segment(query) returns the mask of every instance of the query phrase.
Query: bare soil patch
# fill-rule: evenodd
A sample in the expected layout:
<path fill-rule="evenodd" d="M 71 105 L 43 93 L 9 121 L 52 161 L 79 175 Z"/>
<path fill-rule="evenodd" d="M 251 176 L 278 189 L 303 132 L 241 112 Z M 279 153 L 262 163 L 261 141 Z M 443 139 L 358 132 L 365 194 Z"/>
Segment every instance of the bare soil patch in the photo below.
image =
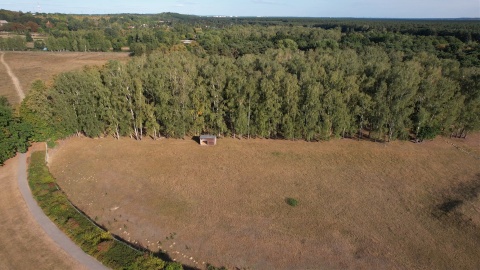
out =
<path fill-rule="evenodd" d="M 89 52 L 5 52 L 4 58 L 10 67 L 12 71 L 19 79 L 21 86 L 27 95 L 32 83 L 38 79 L 48 82 L 52 81 L 54 75 L 64 72 L 83 68 L 85 66 L 102 66 L 109 60 L 113 60 L 128 61 L 128 53 Z M 5 95 L 12 104 L 19 103 L 20 99 L 16 95 L 15 89 L 4 67 L 0 65 L 0 95 Z"/>
<path fill-rule="evenodd" d="M 5 162 L 7 163 L 0 169 L 0 222 L 1 226 L 0 233 L 0 269 L 86 269 L 80 265 L 53 242 L 44 232 L 31 215 L 17 187 L 17 158 L 13 158 Z"/>
<path fill-rule="evenodd" d="M 145 140 L 141 142 L 131 140 L 73 138 L 62 142 L 50 155 L 50 167 L 58 182 L 74 203 L 94 219 L 115 234 L 156 251 L 161 248 L 183 263 L 201 267 L 205 261 L 220 266 L 261 269 L 480 269 L 480 237 L 478 197 L 461 197 L 462 203 L 443 218 L 433 214 L 440 204 L 476 181 L 480 172 L 480 161 L 454 147 L 443 138 L 418 144 L 407 142 L 395 142 L 384 144 L 362 141 L 344 140 L 316 143 L 269 140 L 248 140 L 220 139 L 216 147 L 200 147 L 194 140 Z M 299 205 L 292 207 L 286 203 L 286 198 L 295 198 Z"/>

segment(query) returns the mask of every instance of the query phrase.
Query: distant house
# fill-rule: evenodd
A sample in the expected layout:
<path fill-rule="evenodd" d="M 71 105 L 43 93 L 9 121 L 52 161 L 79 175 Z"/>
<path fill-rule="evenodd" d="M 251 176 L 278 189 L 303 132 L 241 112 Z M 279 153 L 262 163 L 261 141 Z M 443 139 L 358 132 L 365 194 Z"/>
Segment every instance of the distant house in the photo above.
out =
<path fill-rule="evenodd" d="M 190 44 L 194 42 L 194 40 L 182 40 L 180 41 L 184 44 Z"/>
<path fill-rule="evenodd" d="M 212 135 L 201 135 L 199 141 L 200 145 L 203 146 L 212 146 L 216 145 L 216 136 Z"/>
<path fill-rule="evenodd" d="M 8 24 L 8 21 L 4 20 L 0 20 L 0 26 L 3 26 L 4 24 Z"/>

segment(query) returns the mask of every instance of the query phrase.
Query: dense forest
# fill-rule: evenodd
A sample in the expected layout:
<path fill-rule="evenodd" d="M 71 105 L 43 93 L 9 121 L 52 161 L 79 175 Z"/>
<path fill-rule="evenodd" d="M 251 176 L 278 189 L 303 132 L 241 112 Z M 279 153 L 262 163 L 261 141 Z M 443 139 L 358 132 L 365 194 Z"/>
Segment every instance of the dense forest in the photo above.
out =
<path fill-rule="evenodd" d="M 51 50 L 87 51 L 118 50 L 127 45 L 134 56 L 127 64 L 112 61 L 102 67 L 87 67 L 83 70 L 59 74 L 51 83 L 36 81 L 18 110 L 17 120 L 34 130 L 25 138 L 37 141 L 67 137 L 73 134 L 83 134 L 90 137 L 113 136 L 117 138 L 127 136 L 140 140 L 145 137 L 163 137 L 182 138 L 206 133 L 239 138 L 270 138 L 315 141 L 342 137 L 363 138 L 386 142 L 397 139 L 410 139 L 421 141 L 442 134 L 465 137 L 468 132 L 480 129 L 480 25 L 474 21 L 434 21 L 280 18 L 210 18 L 167 13 L 156 15 L 79 16 L 52 14 L 30 15 L 48 36 L 45 45 Z M 26 24 L 30 21 L 11 17 L 9 21 Z"/>
<path fill-rule="evenodd" d="M 420 140 L 451 132 L 462 134 L 480 128 L 479 67 L 461 68 L 455 60 L 443 60 L 423 52 L 408 58 L 403 52 L 387 53 L 382 47 L 372 46 L 360 50 L 331 48 L 312 50 L 305 52 L 289 48 L 271 49 L 259 55 L 248 54 L 237 58 L 217 55 L 197 55 L 187 50 L 153 53 L 148 56 L 136 57 L 126 64 L 113 61 L 101 68 L 86 68 L 85 70 L 60 74 L 49 88 L 41 81 L 36 82 L 22 105 L 23 116 L 33 124 L 53 128 L 45 133 L 61 137 L 79 133 L 92 137 L 110 135 L 117 137 L 128 136 L 140 139 L 145 136 L 156 138 L 160 135 L 177 138 L 204 133 L 212 133 L 221 136 L 324 140 L 334 137 L 362 136 L 365 131 L 372 138 L 384 141 L 414 137 Z"/>
<path fill-rule="evenodd" d="M 16 12 L 0 9 L 0 20 L 5 20 L 9 23 L 0 25 L 0 31 L 16 33 L 23 37 L 0 38 L 0 50 L 25 50 L 30 47 L 23 41 L 34 42 L 33 48 L 39 50 L 47 49 L 51 51 L 120 51 L 125 48 L 138 55 L 151 52 L 162 48 L 170 48 L 174 45 L 181 46 L 181 40 L 195 40 L 194 46 L 200 44 L 207 52 L 236 57 L 246 54 L 264 53 L 268 49 L 281 47 L 284 39 L 295 41 L 298 50 L 306 51 L 327 46 L 336 46 L 352 48 L 374 45 L 378 45 L 390 50 L 402 51 L 408 53 L 425 51 L 434 54 L 441 59 L 457 59 L 462 66 L 480 66 L 480 26 L 478 19 L 448 20 L 432 20 L 328 18 L 307 18 L 207 17 L 167 13 L 146 15 L 128 14 L 100 15 L 76 15 Z M 332 35 L 326 36 L 323 30 L 331 30 Z"/>
<path fill-rule="evenodd" d="M 16 151 L 25 152 L 30 145 L 29 142 L 31 140 L 33 133 L 33 129 L 26 121 L 22 121 L 20 117 L 16 116 L 14 110 L 10 105 L 5 97 L 0 96 L 0 165 L 3 165 L 3 162 L 16 154 Z"/>

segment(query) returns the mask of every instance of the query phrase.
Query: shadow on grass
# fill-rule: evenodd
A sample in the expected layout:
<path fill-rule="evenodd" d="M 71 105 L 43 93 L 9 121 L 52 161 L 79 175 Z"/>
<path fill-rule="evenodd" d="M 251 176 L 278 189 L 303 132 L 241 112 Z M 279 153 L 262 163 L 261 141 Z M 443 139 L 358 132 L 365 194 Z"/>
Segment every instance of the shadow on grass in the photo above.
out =
<path fill-rule="evenodd" d="M 198 144 L 200 144 L 200 136 L 194 136 L 190 139 L 196 142 Z"/>
<path fill-rule="evenodd" d="M 451 188 L 448 191 L 444 192 L 443 198 L 442 198 L 440 203 L 436 204 L 432 212 L 433 216 L 439 218 L 453 212 L 460 206 L 464 203 L 477 198 L 480 194 L 480 174 L 477 174 L 475 178 L 470 181 Z"/>

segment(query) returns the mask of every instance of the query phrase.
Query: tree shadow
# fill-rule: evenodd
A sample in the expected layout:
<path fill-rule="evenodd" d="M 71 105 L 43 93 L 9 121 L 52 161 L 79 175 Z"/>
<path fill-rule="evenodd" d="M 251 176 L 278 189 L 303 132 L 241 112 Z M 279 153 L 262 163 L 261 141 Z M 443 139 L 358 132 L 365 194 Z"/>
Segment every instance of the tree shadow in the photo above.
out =
<path fill-rule="evenodd" d="M 191 140 L 195 141 L 196 143 L 200 144 L 200 136 L 192 136 Z"/>

